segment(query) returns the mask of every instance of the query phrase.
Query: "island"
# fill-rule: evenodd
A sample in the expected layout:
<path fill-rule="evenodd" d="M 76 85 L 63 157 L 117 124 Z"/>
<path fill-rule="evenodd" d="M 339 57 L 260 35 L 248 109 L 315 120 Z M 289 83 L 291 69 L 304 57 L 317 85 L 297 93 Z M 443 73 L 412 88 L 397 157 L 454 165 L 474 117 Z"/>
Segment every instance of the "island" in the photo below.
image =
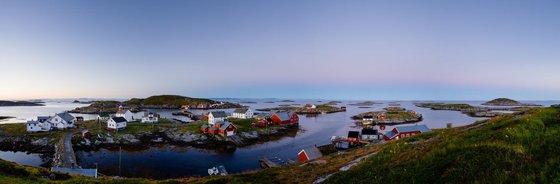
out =
<path fill-rule="evenodd" d="M 498 98 L 490 101 L 488 101 L 482 104 L 482 105 L 493 106 L 541 106 L 541 105 L 530 103 L 522 103 L 518 101 L 506 98 Z"/>
<path fill-rule="evenodd" d="M 15 117 L 7 116 L 0 116 L 0 120 L 2 120 L 14 118 Z"/>
<path fill-rule="evenodd" d="M 495 112 L 498 111 L 509 111 L 513 112 L 526 110 L 532 108 L 527 106 L 513 107 L 487 107 L 473 106 L 469 104 L 454 104 L 434 103 L 415 103 L 415 106 L 425 108 L 429 108 L 432 110 L 442 110 L 459 111 L 462 113 L 472 117 L 488 117 L 490 118 L 505 114 L 502 112 Z"/>
<path fill-rule="evenodd" d="M 298 107 L 290 106 L 279 105 L 279 107 L 266 108 L 256 109 L 258 111 L 290 111 L 295 112 L 298 114 L 325 114 L 338 112 L 342 112 L 346 111 L 346 107 L 338 107 L 324 104 L 318 105 L 307 104 L 302 107 Z"/>
<path fill-rule="evenodd" d="M 356 106 L 372 106 L 376 104 L 382 104 L 382 103 L 370 101 L 364 101 L 366 102 L 361 102 L 350 104 L 347 105 Z"/>
<path fill-rule="evenodd" d="M 161 95 L 157 96 L 152 96 L 144 99 L 140 98 L 133 98 L 127 101 L 122 102 L 116 101 L 96 101 L 92 102 L 89 106 L 83 107 L 79 107 L 69 112 L 74 113 L 93 114 L 106 113 L 116 113 L 120 107 L 125 106 L 130 109 L 134 111 L 139 111 L 143 109 L 214 109 L 241 108 L 241 105 L 228 102 L 221 102 L 213 100 L 200 98 L 194 98 L 175 95 Z"/>
<path fill-rule="evenodd" d="M 0 100 L 0 106 L 44 106 L 44 104 L 43 102 L 39 102 L 23 101 L 12 101 Z"/>
<path fill-rule="evenodd" d="M 422 114 L 417 113 L 416 111 L 408 110 L 404 108 L 398 107 L 387 107 L 381 111 L 377 111 L 367 112 L 352 116 L 352 119 L 357 120 L 358 125 L 366 126 L 374 124 L 383 125 L 392 125 L 399 124 L 414 123 L 419 122 L 423 120 Z"/>

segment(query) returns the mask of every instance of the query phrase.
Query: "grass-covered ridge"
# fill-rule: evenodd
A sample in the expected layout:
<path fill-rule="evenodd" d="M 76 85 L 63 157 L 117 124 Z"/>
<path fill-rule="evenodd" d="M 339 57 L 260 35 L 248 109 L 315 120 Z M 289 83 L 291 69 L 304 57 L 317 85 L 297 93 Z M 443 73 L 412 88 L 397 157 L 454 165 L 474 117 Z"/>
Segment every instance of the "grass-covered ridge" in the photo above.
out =
<path fill-rule="evenodd" d="M 434 183 L 462 183 L 466 182 L 491 183 L 549 183 L 560 182 L 560 136 L 560 108 L 548 108 L 546 109 L 536 109 L 523 113 L 499 117 L 495 119 L 479 122 L 469 126 L 446 130 L 441 133 L 431 133 L 384 145 L 377 155 L 368 159 L 351 170 L 337 174 L 330 178 L 327 183 Z"/>

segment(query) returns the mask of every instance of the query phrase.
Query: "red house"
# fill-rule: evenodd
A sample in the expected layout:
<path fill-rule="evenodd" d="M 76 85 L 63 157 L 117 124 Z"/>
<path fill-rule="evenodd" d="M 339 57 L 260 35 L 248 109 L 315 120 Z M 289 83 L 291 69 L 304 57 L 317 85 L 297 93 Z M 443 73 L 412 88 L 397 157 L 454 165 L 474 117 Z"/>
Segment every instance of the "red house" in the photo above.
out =
<path fill-rule="evenodd" d="M 271 118 L 273 124 L 275 125 L 290 124 L 299 123 L 299 119 L 298 115 L 294 112 L 282 111 L 283 112 L 278 112 L 272 115 Z"/>
<path fill-rule="evenodd" d="M 360 142 L 360 132 L 358 131 L 349 131 L 348 134 L 347 141 L 350 142 L 356 143 Z"/>
<path fill-rule="evenodd" d="M 385 134 L 384 138 L 386 141 L 397 140 L 401 138 L 409 137 L 414 135 L 419 134 L 426 132 L 428 132 L 431 130 L 425 125 L 416 125 L 412 126 L 403 126 L 394 128 L 390 131 Z"/>
<path fill-rule="evenodd" d="M 226 136 L 232 136 L 236 134 L 237 129 L 234 124 L 233 124 L 229 122 L 218 122 L 220 123 L 216 123 L 215 125 L 217 129 L 218 133 L 219 134 L 225 137 Z"/>
<path fill-rule="evenodd" d="M 300 162 L 304 162 L 320 158 L 323 156 L 319 149 L 318 148 L 314 146 L 315 147 L 307 148 L 306 148 L 302 150 L 298 153 L 298 159 Z"/>

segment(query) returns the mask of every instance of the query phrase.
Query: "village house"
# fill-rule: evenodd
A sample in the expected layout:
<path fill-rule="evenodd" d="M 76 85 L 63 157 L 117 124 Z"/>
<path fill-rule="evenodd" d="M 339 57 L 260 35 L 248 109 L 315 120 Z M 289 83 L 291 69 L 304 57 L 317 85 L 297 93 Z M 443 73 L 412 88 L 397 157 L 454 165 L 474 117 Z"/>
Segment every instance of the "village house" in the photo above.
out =
<path fill-rule="evenodd" d="M 235 125 L 229 122 L 219 122 L 215 124 L 215 126 L 218 130 L 218 134 L 219 134 L 225 137 L 226 136 L 231 136 L 235 135 L 236 131 L 237 131 L 237 127 L 235 127 Z"/>
<path fill-rule="evenodd" d="M 91 138 L 91 134 L 92 136 L 91 132 L 88 131 L 90 130 L 82 130 L 81 135 L 82 138 L 87 138 L 87 139 Z"/>
<path fill-rule="evenodd" d="M 361 131 L 361 140 L 371 141 L 374 140 L 378 140 L 382 139 L 383 135 L 378 132 L 378 130 L 370 128 L 363 128 Z"/>
<path fill-rule="evenodd" d="M 27 132 L 40 132 L 45 131 L 41 125 L 43 124 L 43 123 L 36 121 L 27 121 L 26 125 L 25 123 L 27 130 Z M 48 131 L 47 129 L 46 131 Z"/>
<path fill-rule="evenodd" d="M 302 150 L 298 153 L 298 160 L 301 162 L 305 162 L 316 159 L 320 158 L 323 156 L 319 149 L 316 146 L 312 146 L 314 147 L 306 148 Z"/>
<path fill-rule="evenodd" d="M 47 120 L 51 125 L 53 128 L 60 129 L 73 128 L 75 125 L 75 121 L 76 123 L 75 117 L 70 114 L 65 112 L 66 113 L 59 113 L 52 117 Z"/>
<path fill-rule="evenodd" d="M 239 109 L 235 109 L 232 114 L 232 117 L 236 118 L 245 119 L 253 118 L 253 113 L 250 109 L 246 108 L 237 108 Z"/>
<path fill-rule="evenodd" d="M 411 126 L 406 126 L 396 127 L 394 128 L 390 131 L 385 134 L 384 139 L 388 141 L 402 139 L 400 138 L 410 137 L 417 134 L 421 134 L 422 133 L 432 131 L 425 125 L 415 125 Z"/>
<path fill-rule="evenodd" d="M 99 114 L 97 117 L 98 120 L 108 120 L 110 117 L 110 115 L 105 113 L 101 113 L 103 114 Z"/>
<path fill-rule="evenodd" d="M 118 111 L 115 115 L 117 117 L 122 117 L 128 121 L 133 121 L 134 119 L 134 112 L 133 114 L 130 110 L 122 109 Z"/>
<path fill-rule="evenodd" d="M 360 132 L 356 131 L 350 131 L 348 132 L 347 141 L 352 143 L 356 143 L 360 142 Z"/>
<path fill-rule="evenodd" d="M 216 124 L 214 123 L 225 121 L 226 117 L 227 119 L 227 114 L 223 111 L 212 111 L 214 112 L 209 112 L 208 117 L 208 123 L 212 125 Z"/>
<path fill-rule="evenodd" d="M 158 120 L 158 115 L 154 113 L 150 112 L 144 112 L 144 115 L 141 121 L 143 123 L 157 123 L 159 119 Z"/>
<path fill-rule="evenodd" d="M 362 120 L 365 121 L 373 121 L 374 119 L 375 118 L 371 115 L 367 115 L 363 116 Z"/>
<path fill-rule="evenodd" d="M 37 119 L 37 121 L 43 123 L 47 121 L 52 117 L 49 116 L 38 116 Z"/>
<path fill-rule="evenodd" d="M 273 123 L 273 124 L 277 125 L 288 124 L 292 124 L 297 123 L 299 122 L 299 118 L 297 114 L 295 112 L 283 111 L 282 112 L 278 112 L 274 114 L 270 117 Z"/>
<path fill-rule="evenodd" d="M 377 121 L 378 120 L 381 120 L 382 121 L 386 119 L 386 114 L 384 113 L 382 113 L 376 116 Z"/>
<path fill-rule="evenodd" d="M 123 117 L 114 117 L 110 119 L 109 120 L 107 123 L 107 129 L 110 130 L 121 130 L 125 128 L 126 128 L 127 124 L 127 120 Z"/>
<path fill-rule="evenodd" d="M 304 107 L 308 109 L 316 109 L 316 105 L 312 104 L 306 104 Z"/>

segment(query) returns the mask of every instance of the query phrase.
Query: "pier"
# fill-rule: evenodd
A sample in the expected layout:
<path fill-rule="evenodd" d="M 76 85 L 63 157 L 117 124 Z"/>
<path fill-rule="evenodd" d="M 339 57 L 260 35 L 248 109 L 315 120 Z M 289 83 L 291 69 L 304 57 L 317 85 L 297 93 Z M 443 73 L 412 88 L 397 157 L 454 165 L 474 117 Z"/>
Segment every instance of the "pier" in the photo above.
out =
<path fill-rule="evenodd" d="M 83 169 L 77 164 L 77 160 L 73 149 L 71 140 L 73 135 L 77 133 L 77 131 L 73 131 L 65 134 L 61 140 L 55 145 L 55 155 L 53 159 L 53 166 L 50 171 L 64 172 L 62 173 L 76 174 L 91 177 L 97 178 L 99 174 L 97 171 L 97 168 L 93 169 Z"/>

